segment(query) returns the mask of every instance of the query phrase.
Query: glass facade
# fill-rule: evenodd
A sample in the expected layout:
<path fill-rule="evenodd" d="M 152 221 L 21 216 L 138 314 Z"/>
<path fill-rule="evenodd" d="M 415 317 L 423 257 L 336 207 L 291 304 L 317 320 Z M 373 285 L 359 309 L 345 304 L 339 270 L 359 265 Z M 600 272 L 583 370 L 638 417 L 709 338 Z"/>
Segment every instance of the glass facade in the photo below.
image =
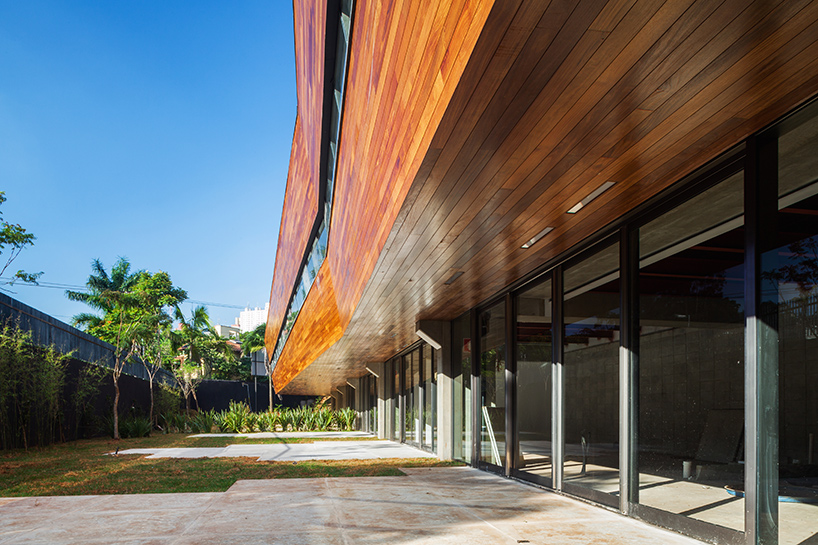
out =
<path fill-rule="evenodd" d="M 505 333 L 505 311 L 504 304 L 502 302 L 479 314 L 480 331 L 481 416 L 480 461 L 502 467 L 504 463 L 505 453 L 505 391 L 506 352 Z"/>
<path fill-rule="evenodd" d="M 437 440 L 437 381 L 434 369 L 434 354 L 432 348 L 423 342 L 404 354 L 393 358 L 383 366 L 386 379 L 391 386 L 391 391 L 387 393 L 391 415 L 391 433 L 384 433 L 385 436 L 397 441 L 405 442 L 427 450 L 433 450 Z"/>
<path fill-rule="evenodd" d="M 517 295 L 516 312 L 516 373 L 517 391 L 516 395 L 517 433 L 517 469 L 537 478 L 544 484 L 550 484 L 552 473 L 552 376 L 553 372 L 552 357 L 552 283 L 550 278 Z"/>
<path fill-rule="evenodd" d="M 422 445 L 425 449 L 434 451 L 437 440 L 437 383 L 434 352 L 429 345 L 422 346 L 423 406 L 423 415 L 422 420 L 423 424 Z"/>
<path fill-rule="evenodd" d="M 766 322 L 772 325 L 778 336 L 777 351 L 779 375 L 778 456 L 779 478 L 779 538 L 781 543 L 810 543 L 818 539 L 818 468 L 815 451 L 818 428 L 818 299 L 818 117 L 812 117 L 778 138 L 778 209 L 775 215 L 776 235 L 772 248 L 763 258 L 762 312 Z"/>
<path fill-rule="evenodd" d="M 472 401 L 471 390 L 472 372 L 471 349 L 471 328 L 470 315 L 466 313 L 453 322 L 453 353 L 452 357 L 453 393 L 452 421 L 453 433 L 453 457 L 464 462 L 471 462 L 472 444 Z"/>
<path fill-rule="evenodd" d="M 587 487 L 607 493 L 619 493 L 619 428 L 618 424 L 619 386 L 620 296 L 619 283 L 619 245 L 613 244 L 567 268 L 564 274 L 564 362 L 565 440 L 564 478 L 566 483 Z"/>
<path fill-rule="evenodd" d="M 403 401 L 402 390 L 402 357 L 397 357 L 392 360 L 391 368 L 392 386 L 391 394 L 392 416 L 391 424 L 392 426 L 392 439 L 398 441 L 403 441 L 402 410 Z"/>
<path fill-rule="evenodd" d="M 639 499 L 642 504 L 738 530 L 744 530 L 744 501 L 724 491 L 744 489 L 744 283 L 743 172 L 738 172 L 640 228 L 639 303 L 640 358 L 639 363 Z"/>

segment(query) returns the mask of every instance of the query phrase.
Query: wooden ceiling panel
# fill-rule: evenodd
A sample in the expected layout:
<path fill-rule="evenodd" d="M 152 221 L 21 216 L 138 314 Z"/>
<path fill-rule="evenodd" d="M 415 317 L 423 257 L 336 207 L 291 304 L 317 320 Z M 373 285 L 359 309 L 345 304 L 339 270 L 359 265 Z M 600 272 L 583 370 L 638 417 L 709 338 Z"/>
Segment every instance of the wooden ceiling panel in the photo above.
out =
<path fill-rule="evenodd" d="M 411 117 L 408 124 L 397 122 L 382 134 L 373 126 L 366 137 L 380 146 L 346 149 L 360 185 L 348 203 L 377 193 L 378 213 L 386 212 L 392 220 L 375 225 L 380 246 L 360 247 L 352 256 L 373 267 L 368 283 L 345 292 L 354 309 L 343 336 L 284 390 L 289 393 L 328 393 L 315 388 L 365 374 L 364 364 L 382 361 L 416 340 L 412 326 L 417 319 L 452 319 L 589 236 L 818 93 L 818 2 L 684 1 L 639 0 L 531 2 L 494 5 L 451 98 L 435 105 L 445 107 L 438 124 L 423 125 L 424 118 Z M 410 187 L 381 181 L 406 160 L 417 166 Z M 564 212 L 606 180 L 617 183 L 576 215 Z M 395 151 L 405 139 L 424 139 L 432 129 L 429 146 L 410 147 L 414 156 Z M 555 229 L 528 251 L 519 246 L 548 225 Z M 443 284 L 456 270 L 465 273 L 451 285 Z M 365 170 L 361 165 L 380 160 L 380 168 Z M 395 93 L 410 99 L 397 85 Z"/>

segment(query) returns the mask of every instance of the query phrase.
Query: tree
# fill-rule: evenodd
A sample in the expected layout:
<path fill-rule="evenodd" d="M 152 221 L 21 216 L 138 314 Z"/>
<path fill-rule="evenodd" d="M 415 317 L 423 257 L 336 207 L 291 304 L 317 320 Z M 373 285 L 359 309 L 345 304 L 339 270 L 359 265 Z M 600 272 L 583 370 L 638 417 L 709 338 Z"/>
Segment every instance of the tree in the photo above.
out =
<path fill-rule="evenodd" d="M 210 376 L 214 365 L 217 360 L 235 358 L 232 348 L 226 339 L 221 338 L 212 325 L 206 308 L 202 306 L 195 307 L 189 319 L 185 318 L 184 314 L 177 305 L 175 312 L 175 319 L 179 322 L 179 326 L 171 335 L 173 351 L 178 354 L 174 371 L 179 385 L 185 397 L 186 409 L 190 411 L 190 404 L 189 395 L 193 397 L 198 408 L 198 400 L 196 396 L 196 387 L 205 377 Z"/>
<path fill-rule="evenodd" d="M 242 348 L 242 355 L 250 359 L 253 353 L 257 352 L 265 348 L 265 343 L 266 323 L 262 323 L 253 330 L 241 334 L 240 337 Z M 269 410 L 273 411 L 272 367 L 270 360 L 265 357 L 265 367 L 267 371 L 268 379 Z"/>
<path fill-rule="evenodd" d="M 89 313 L 77 314 L 72 323 L 114 346 L 112 376 L 115 392 L 113 408 L 114 438 L 119 440 L 119 379 L 126 363 L 136 354 L 145 354 L 154 347 L 163 328 L 170 325 L 171 319 L 166 310 L 177 305 L 187 298 L 186 292 L 173 286 L 168 274 L 160 271 L 154 274 L 144 271 L 131 272 L 128 260 L 120 257 L 109 275 L 97 258 L 91 263 L 94 274 L 90 275 L 86 285 L 88 289 L 87 293 L 67 291 L 69 299 L 81 301 L 102 312 L 102 316 Z M 155 374 L 155 368 L 151 375 L 151 400 L 153 392 L 152 378 Z"/>
<path fill-rule="evenodd" d="M 131 290 L 138 300 L 140 316 L 131 316 L 138 321 L 132 339 L 135 353 L 148 373 L 150 384 L 150 402 L 149 419 L 153 421 L 154 395 L 153 390 L 155 376 L 161 366 L 169 349 L 169 335 L 172 319 L 168 312 L 170 308 L 175 308 L 188 297 L 184 290 L 173 286 L 170 277 L 167 273 L 161 271 L 154 274 L 142 272 Z"/>
<path fill-rule="evenodd" d="M 9 267 L 26 246 L 32 246 L 36 237 L 18 224 L 12 224 L 2 219 L 2 212 L 0 212 L 0 254 L 9 249 L 8 257 L 0 270 L 0 276 L 3 276 Z M 18 270 L 5 284 L 10 285 L 19 280 L 24 282 L 36 284 L 37 279 L 44 273 L 28 273 L 22 270 Z M 0 206 L 6 201 L 5 192 L 0 191 Z"/>

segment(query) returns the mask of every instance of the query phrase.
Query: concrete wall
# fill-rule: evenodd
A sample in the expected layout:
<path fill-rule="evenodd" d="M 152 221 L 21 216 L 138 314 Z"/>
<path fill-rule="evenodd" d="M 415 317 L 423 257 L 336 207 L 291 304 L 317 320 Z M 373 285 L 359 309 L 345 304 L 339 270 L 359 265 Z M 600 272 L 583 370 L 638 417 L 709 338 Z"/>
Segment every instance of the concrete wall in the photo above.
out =
<path fill-rule="evenodd" d="M 64 323 L 0 292 L 0 319 L 5 323 L 17 324 L 20 328 L 31 332 L 33 342 L 41 346 L 53 345 L 63 354 L 71 353 L 74 359 L 107 367 L 114 367 L 113 346 L 76 328 Z M 141 363 L 126 363 L 122 373 L 149 381 L 146 370 Z M 176 384 L 173 375 L 160 368 L 154 380 L 172 385 Z"/>

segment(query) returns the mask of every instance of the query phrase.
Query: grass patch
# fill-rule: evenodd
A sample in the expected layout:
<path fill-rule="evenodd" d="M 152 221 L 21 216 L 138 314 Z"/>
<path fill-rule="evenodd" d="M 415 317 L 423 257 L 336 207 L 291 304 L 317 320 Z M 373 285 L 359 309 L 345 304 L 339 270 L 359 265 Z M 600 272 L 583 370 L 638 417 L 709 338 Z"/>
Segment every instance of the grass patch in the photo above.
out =
<path fill-rule="evenodd" d="M 313 442 L 313 439 L 259 439 L 235 437 L 214 437 L 192 438 L 181 433 L 120 440 L 104 439 L 81 440 L 42 448 L 0 452 L 0 497 L 25 496 L 191 492 L 215 492 L 227 490 L 238 479 L 249 479 L 378 476 L 402 475 L 398 467 L 431 467 L 461 465 L 426 458 L 391 460 L 359 460 L 287 462 L 261 462 L 248 458 L 181 459 L 147 459 L 143 456 L 104 456 L 105 453 L 132 448 L 220 447 L 232 444 L 264 444 Z"/>

